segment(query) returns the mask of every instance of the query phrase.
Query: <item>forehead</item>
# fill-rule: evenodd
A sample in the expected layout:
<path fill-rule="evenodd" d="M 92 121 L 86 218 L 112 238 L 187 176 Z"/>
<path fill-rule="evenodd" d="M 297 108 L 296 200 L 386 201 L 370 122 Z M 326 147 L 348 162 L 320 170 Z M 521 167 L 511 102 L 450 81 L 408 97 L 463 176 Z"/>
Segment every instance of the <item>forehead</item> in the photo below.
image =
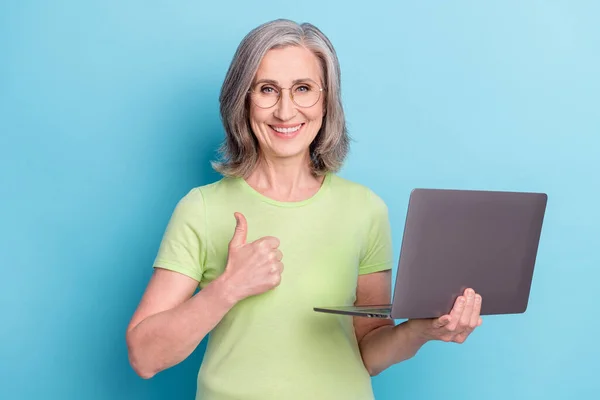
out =
<path fill-rule="evenodd" d="M 322 82 L 322 73 L 320 61 L 313 52 L 304 47 L 294 46 L 274 49 L 269 50 L 262 59 L 256 74 L 255 81 L 265 79 L 274 80 L 283 85 L 291 85 L 293 81 L 298 79 L 309 78 L 317 82 Z"/>

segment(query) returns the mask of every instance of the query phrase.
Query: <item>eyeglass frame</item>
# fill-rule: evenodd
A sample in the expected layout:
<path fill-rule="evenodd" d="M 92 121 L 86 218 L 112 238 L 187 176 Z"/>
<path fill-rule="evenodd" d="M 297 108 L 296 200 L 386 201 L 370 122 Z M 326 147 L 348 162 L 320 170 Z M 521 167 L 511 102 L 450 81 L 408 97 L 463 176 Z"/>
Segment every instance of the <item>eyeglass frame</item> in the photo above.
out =
<path fill-rule="evenodd" d="M 255 93 L 251 88 L 247 92 L 250 96 L 252 102 L 258 107 L 262 109 L 268 109 L 273 107 L 277 105 L 281 99 L 283 90 L 288 90 L 291 101 L 297 106 L 301 108 L 310 108 L 317 104 L 320 99 L 322 94 L 326 89 L 312 79 L 308 78 L 308 79 L 299 80 L 299 81 L 288 88 L 281 87 L 273 81 L 268 80 L 256 82 L 253 86 L 255 86 L 259 83 L 264 83 L 272 85 L 278 88 L 279 93 L 276 102 L 272 105 L 268 107 L 263 107 L 259 106 L 256 102 L 252 100 L 252 94 Z M 291 89 L 296 85 L 300 84 L 307 81 L 314 82 L 319 89 L 319 96 L 315 102 L 315 103 L 309 106 L 302 106 L 297 103 L 294 99 Z"/>

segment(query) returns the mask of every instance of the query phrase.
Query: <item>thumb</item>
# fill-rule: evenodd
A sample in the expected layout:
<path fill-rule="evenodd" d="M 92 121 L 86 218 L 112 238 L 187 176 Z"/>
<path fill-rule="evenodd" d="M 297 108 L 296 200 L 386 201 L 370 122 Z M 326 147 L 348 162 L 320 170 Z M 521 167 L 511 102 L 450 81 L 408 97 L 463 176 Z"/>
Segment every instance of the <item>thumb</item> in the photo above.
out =
<path fill-rule="evenodd" d="M 240 247 L 246 243 L 247 231 L 247 222 L 243 214 L 239 213 L 234 213 L 236 220 L 236 225 L 235 229 L 234 234 L 230 242 L 230 247 Z"/>
<path fill-rule="evenodd" d="M 441 328 L 445 326 L 451 322 L 451 317 L 448 315 L 444 315 L 444 316 L 434 319 L 432 324 L 433 326 L 433 328 L 437 329 Z"/>

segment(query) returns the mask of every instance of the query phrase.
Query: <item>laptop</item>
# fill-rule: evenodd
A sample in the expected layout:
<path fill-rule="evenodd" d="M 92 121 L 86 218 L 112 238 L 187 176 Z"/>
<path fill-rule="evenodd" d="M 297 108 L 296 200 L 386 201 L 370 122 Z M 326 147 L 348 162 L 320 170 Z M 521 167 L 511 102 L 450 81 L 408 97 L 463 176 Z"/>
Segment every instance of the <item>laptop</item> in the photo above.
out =
<path fill-rule="evenodd" d="M 547 202 L 547 193 L 470 190 L 430 189 L 414 189 L 410 194 L 395 283 L 392 304 L 360 306 L 345 306 L 327 305 L 313 308 L 318 312 L 391 319 L 437 318 L 450 312 L 457 297 L 470 287 L 483 296 L 481 315 L 515 314 L 524 313 L 527 309 L 533 275 Z"/>

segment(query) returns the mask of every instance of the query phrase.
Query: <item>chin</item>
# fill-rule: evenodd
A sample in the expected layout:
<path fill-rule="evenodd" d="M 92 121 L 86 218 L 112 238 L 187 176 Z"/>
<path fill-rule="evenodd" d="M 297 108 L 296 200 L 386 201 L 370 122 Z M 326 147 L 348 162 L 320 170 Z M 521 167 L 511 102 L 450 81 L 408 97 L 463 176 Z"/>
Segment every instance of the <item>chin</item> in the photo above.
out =
<path fill-rule="evenodd" d="M 279 148 L 271 150 L 271 154 L 275 157 L 281 159 L 293 159 L 300 158 L 304 156 L 308 156 L 309 151 L 309 147 L 303 147 L 299 148 Z"/>

